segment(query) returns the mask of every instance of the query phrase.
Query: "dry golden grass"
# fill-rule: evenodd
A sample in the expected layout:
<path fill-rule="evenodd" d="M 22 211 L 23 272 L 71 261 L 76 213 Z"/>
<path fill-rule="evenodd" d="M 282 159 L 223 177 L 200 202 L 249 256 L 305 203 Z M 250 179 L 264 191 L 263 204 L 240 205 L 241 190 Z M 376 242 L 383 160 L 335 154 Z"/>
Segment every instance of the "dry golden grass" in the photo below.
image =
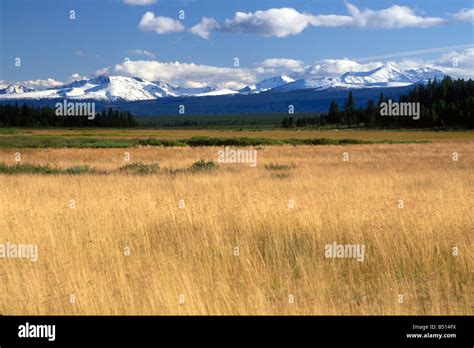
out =
<path fill-rule="evenodd" d="M 114 173 L 109 175 L 0 175 L 0 242 L 39 244 L 39 259 L 36 263 L 23 259 L 0 259 L 0 314 L 398 314 L 473 314 L 472 282 L 473 192 L 473 142 L 437 144 L 268 147 L 259 150 L 257 169 L 244 164 L 219 165 L 216 170 L 202 173 L 187 172 L 141 176 Z M 133 149 L 56 149 L 22 151 L 22 161 L 64 167 L 81 164 L 111 170 L 123 165 L 124 152 L 130 152 L 133 162 L 160 163 L 162 168 L 185 168 L 201 158 L 216 160 L 217 148 L 137 148 Z M 333 242 L 365 245 L 365 260 L 324 258 L 324 246 Z M 296 168 L 280 171 L 264 169 L 268 163 L 295 164 Z M 13 151 L 0 151 L 0 162 L 13 163 Z M 341 161 L 344 150 L 350 154 L 349 162 Z M 451 161 L 454 150 L 460 154 L 459 162 Z M 76 209 L 68 209 L 70 198 L 76 201 Z M 452 256 L 452 247 L 459 247 L 459 256 Z M 184 210 L 177 207 L 180 199 L 186 201 Z M 288 209 L 288 200 L 294 200 L 296 208 Z M 404 210 L 397 207 L 399 198 L 404 200 Z M 76 295 L 76 304 L 69 303 L 70 294 Z M 404 294 L 404 304 L 398 303 L 399 294 Z M 234 256 L 234 247 L 239 247 L 240 256 Z M 131 254 L 125 257 L 125 247 L 130 248 Z M 275 173 L 289 175 L 276 178 Z M 181 293 L 186 302 L 179 303 Z"/>

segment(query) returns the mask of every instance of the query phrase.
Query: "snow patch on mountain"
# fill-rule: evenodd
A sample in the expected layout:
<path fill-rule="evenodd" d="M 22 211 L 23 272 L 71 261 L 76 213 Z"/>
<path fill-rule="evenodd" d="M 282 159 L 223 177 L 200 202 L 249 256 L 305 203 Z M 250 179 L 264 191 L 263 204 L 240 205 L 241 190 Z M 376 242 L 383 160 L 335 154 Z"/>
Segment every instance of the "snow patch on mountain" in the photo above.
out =
<path fill-rule="evenodd" d="M 208 96 L 219 96 L 224 95 L 239 94 L 239 92 L 237 91 L 232 90 L 228 89 L 223 89 L 219 90 L 215 90 L 203 93 L 200 93 L 193 95 L 197 97 Z"/>
<path fill-rule="evenodd" d="M 248 86 L 243 88 L 238 92 L 245 93 L 258 93 L 270 90 L 288 83 L 291 83 L 295 81 L 294 79 L 286 75 L 283 75 L 274 77 L 265 79 L 254 85 Z"/>

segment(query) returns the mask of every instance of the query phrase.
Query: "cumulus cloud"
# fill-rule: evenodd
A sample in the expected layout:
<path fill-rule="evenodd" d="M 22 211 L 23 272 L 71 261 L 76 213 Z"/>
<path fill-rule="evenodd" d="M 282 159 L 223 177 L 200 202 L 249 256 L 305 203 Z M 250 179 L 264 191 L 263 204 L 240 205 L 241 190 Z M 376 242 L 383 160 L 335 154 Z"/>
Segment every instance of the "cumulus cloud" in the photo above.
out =
<path fill-rule="evenodd" d="M 86 78 L 86 77 L 78 73 L 74 73 L 68 78 L 68 82 L 72 82 L 78 80 L 82 80 Z"/>
<path fill-rule="evenodd" d="M 147 50 L 138 49 L 134 49 L 132 50 L 128 50 L 126 53 L 133 56 L 144 56 L 150 58 L 155 58 L 155 54 Z"/>
<path fill-rule="evenodd" d="M 312 26 L 329 27 L 349 26 L 353 24 L 353 19 L 351 16 L 341 15 L 313 15 L 310 22 Z"/>
<path fill-rule="evenodd" d="M 394 5 L 386 9 L 374 11 L 376 10 L 366 9 L 360 10 L 355 6 L 349 3 L 346 3 L 346 7 L 351 14 L 353 21 L 352 25 L 362 28 L 381 28 L 386 29 L 415 27 L 416 28 L 424 28 L 443 24 L 445 20 L 438 17 L 426 17 L 418 16 L 412 8 L 405 6 Z"/>
<path fill-rule="evenodd" d="M 153 4 L 157 2 L 157 0 L 123 0 L 124 3 L 128 5 L 140 6 L 144 6 Z"/>
<path fill-rule="evenodd" d="M 288 36 L 300 34 L 309 26 L 322 27 L 336 27 L 379 28 L 387 29 L 402 28 L 424 28 L 443 24 L 445 19 L 437 17 L 423 17 L 416 14 L 415 10 L 407 6 L 394 5 L 382 10 L 360 9 L 352 4 L 346 2 L 346 7 L 350 15 L 320 14 L 302 13 L 293 8 L 274 8 L 262 11 L 250 12 L 236 12 L 233 18 L 225 20 L 223 24 L 219 24 L 214 18 L 203 18 L 200 23 L 191 28 L 192 33 L 207 39 L 214 32 L 252 33 L 267 37 L 276 37 L 283 38 Z"/>
<path fill-rule="evenodd" d="M 474 8 L 463 8 L 456 13 L 452 14 L 451 15 L 452 18 L 458 21 L 469 22 L 474 23 Z"/>
<path fill-rule="evenodd" d="M 155 16 L 153 12 L 146 12 L 141 19 L 139 23 L 139 28 L 143 31 L 150 31 L 155 32 L 159 34 L 165 34 L 175 32 L 181 32 L 185 30 L 184 25 L 178 20 L 173 19 L 169 17 Z"/>
<path fill-rule="evenodd" d="M 260 73 L 275 73 L 281 70 L 287 72 L 300 72 L 304 70 L 304 62 L 300 60 L 291 59 L 283 58 L 273 58 L 269 59 L 266 59 L 256 65 L 258 65 L 256 71 Z"/>
<path fill-rule="evenodd" d="M 221 88 L 239 89 L 248 84 L 256 81 L 255 73 L 251 69 L 218 67 L 191 63 L 171 62 L 161 62 L 154 60 L 145 61 L 143 60 L 130 61 L 115 65 L 113 68 L 107 68 L 107 71 L 112 74 L 128 76 L 137 76 L 152 81 L 161 80 L 165 82 L 185 87 L 206 86 L 214 86 Z"/>
<path fill-rule="evenodd" d="M 474 48 L 469 48 L 462 51 L 454 51 L 444 54 L 438 58 L 433 61 L 434 66 L 437 67 L 445 73 L 454 77 L 470 78 L 474 78 Z"/>
<path fill-rule="evenodd" d="M 190 29 L 191 33 L 195 34 L 203 38 L 208 39 L 213 32 L 251 33 L 267 37 L 276 37 L 283 38 L 292 35 L 296 35 L 300 33 L 310 25 L 316 25 L 319 16 L 299 12 L 293 8 L 273 8 L 265 11 L 247 12 L 236 12 L 233 18 L 225 20 L 221 26 L 214 18 L 203 17 L 202 21 Z M 322 23 L 325 19 L 319 19 Z"/>
<path fill-rule="evenodd" d="M 21 84 L 27 87 L 32 88 L 38 90 L 42 90 L 50 88 L 58 87 L 63 85 L 63 82 L 59 81 L 56 80 L 52 78 L 49 78 L 45 80 L 41 79 L 33 80 L 22 81 Z"/>
<path fill-rule="evenodd" d="M 225 19 L 224 30 L 232 32 L 255 33 L 266 37 L 274 36 L 282 38 L 291 35 L 295 35 L 300 33 L 311 24 L 312 19 L 312 15 L 298 12 L 298 11 L 292 8 L 275 8 L 264 11 L 248 12 L 236 12 L 233 19 Z"/>
<path fill-rule="evenodd" d="M 380 62 L 372 62 L 364 64 L 359 63 L 355 61 L 346 58 L 344 59 L 326 59 L 314 62 L 314 63 L 305 69 L 305 73 L 306 77 L 336 77 L 340 75 L 350 71 L 354 72 L 367 71 L 374 69 L 378 67 L 383 64 Z"/>
<path fill-rule="evenodd" d="M 208 39 L 210 36 L 212 32 L 217 31 L 221 29 L 221 27 L 217 21 L 215 19 L 211 18 L 203 17 L 201 21 L 201 22 L 194 26 L 189 29 L 190 32 L 201 37 L 201 38 Z"/>

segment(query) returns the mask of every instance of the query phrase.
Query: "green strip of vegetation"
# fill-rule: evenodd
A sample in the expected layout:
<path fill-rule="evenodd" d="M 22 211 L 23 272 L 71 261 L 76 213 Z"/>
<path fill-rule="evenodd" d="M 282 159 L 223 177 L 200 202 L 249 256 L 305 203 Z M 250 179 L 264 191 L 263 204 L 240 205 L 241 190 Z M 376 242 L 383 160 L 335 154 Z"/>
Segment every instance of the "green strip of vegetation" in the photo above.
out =
<path fill-rule="evenodd" d="M 75 166 L 63 169 L 49 166 L 47 165 L 23 164 L 17 163 L 19 164 L 10 165 L 0 162 L 0 174 L 14 175 L 21 174 L 31 174 L 46 175 L 50 174 L 65 175 L 97 174 L 104 175 L 116 173 L 131 175 L 151 175 L 163 173 L 166 174 L 176 174 L 189 172 L 193 173 L 202 172 L 208 172 L 217 168 L 217 165 L 211 160 L 206 161 L 202 159 L 192 164 L 189 168 L 167 169 L 161 171 L 159 163 L 146 164 L 141 162 L 134 162 L 121 167 L 116 170 L 108 171 L 103 171 L 92 168 L 86 165 Z"/>
<path fill-rule="evenodd" d="M 187 146 L 195 147 L 208 146 L 240 146 L 244 147 L 249 146 L 276 145 L 338 145 L 361 144 L 389 144 L 412 143 L 430 143 L 430 141 L 410 140 L 374 140 L 340 139 L 317 138 L 309 139 L 283 139 L 232 137 L 224 138 L 198 137 L 194 137 L 186 139 L 172 140 L 151 138 L 147 139 L 114 139 L 76 138 L 50 137 L 26 136 L 4 136 L 0 138 L 0 148 L 9 149 L 32 148 L 126 148 L 140 146 L 172 147 Z"/>
<path fill-rule="evenodd" d="M 18 174 L 62 174 L 75 175 L 91 173 L 99 173 L 93 169 L 88 166 L 75 166 L 64 169 L 56 168 L 45 165 L 23 164 L 8 165 L 4 163 L 0 163 L 0 174 L 7 174 L 11 175 Z"/>

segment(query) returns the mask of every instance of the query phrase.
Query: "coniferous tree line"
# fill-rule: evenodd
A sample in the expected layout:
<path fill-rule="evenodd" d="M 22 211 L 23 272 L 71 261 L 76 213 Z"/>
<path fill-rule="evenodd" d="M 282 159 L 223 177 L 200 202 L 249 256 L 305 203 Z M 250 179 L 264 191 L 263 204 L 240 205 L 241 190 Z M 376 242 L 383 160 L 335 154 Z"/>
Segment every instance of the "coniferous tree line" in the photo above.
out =
<path fill-rule="evenodd" d="M 47 107 L 33 107 L 26 104 L 20 106 L 16 103 L 15 105 L 5 104 L 7 105 L 0 105 L 0 127 L 91 127 L 111 127 L 115 128 L 136 127 L 138 123 L 131 113 L 127 111 L 115 110 L 111 108 L 102 110 L 102 112 L 96 114 L 95 118 L 90 120 L 85 116 L 57 116 L 54 109 Z"/>
<path fill-rule="evenodd" d="M 440 81 L 434 80 L 425 85 L 418 85 L 405 95 L 401 95 L 398 100 L 392 100 L 392 102 L 411 103 L 420 103 L 420 119 L 415 121 L 412 117 L 402 116 L 381 116 L 380 105 L 389 100 L 382 92 L 377 103 L 370 98 L 366 106 L 357 108 L 351 90 L 341 110 L 335 100 L 331 102 L 328 112 L 319 116 L 299 118 L 294 121 L 292 117 L 283 119 L 282 127 L 286 128 L 312 126 L 310 125 L 322 126 L 327 124 L 332 125 L 351 127 L 364 127 L 419 128 L 446 127 L 474 129 L 474 80 L 454 79 L 447 77 Z"/>

